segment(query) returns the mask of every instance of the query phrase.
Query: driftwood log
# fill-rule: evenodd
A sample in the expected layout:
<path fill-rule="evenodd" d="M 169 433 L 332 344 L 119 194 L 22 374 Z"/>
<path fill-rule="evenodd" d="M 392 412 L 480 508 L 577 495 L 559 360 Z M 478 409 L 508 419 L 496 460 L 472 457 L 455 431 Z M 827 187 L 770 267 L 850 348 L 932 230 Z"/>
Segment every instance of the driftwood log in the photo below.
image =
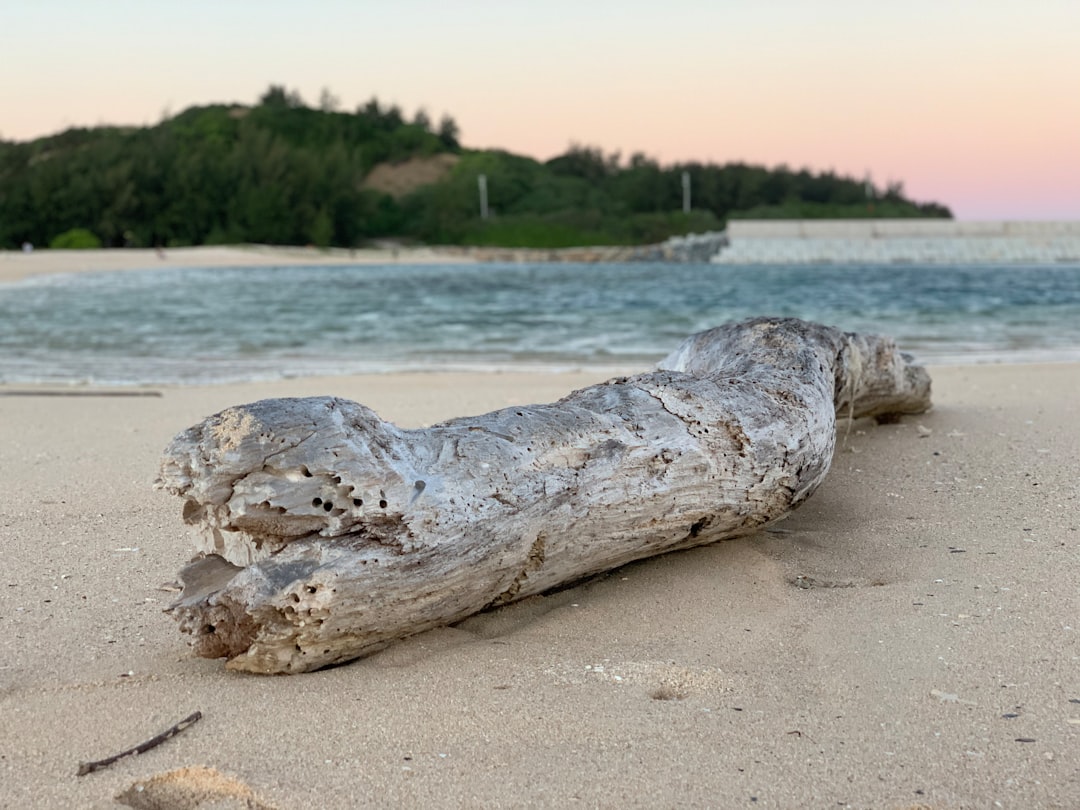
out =
<path fill-rule="evenodd" d="M 335 398 L 275 399 L 227 409 L 177 436 L 166 450 L 158 485 L 184 499 L 183 520 L 198 529 L 198 557 L 181 571 L 182 594 L 170 611 L 202 657 L 228 657 L 228 668 L 261 673 L 297 673 L 356 658 L 397 639 L 642 558 L 750 533 L 786 515 L 813 492 L 828 471 L 836 439 L 836 417 L 918 413 L 929 408 L 930 377 L 886 337 L 856 335 L 794 319 L 756 319 L 692 335 L 652 373 L 620 378 L 575 392 L 553 404 L 515 407 L 415 430 L 400 429 L 360 404 Z"/>

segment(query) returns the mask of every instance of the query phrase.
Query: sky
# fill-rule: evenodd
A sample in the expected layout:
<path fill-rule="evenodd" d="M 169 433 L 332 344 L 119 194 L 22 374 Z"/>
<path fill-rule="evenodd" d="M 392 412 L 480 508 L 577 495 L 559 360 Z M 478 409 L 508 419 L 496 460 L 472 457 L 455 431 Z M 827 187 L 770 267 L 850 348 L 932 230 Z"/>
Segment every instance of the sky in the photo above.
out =
<path fill-rule="evenodd" d="M 254 103 L 270 84 L 284 85 L 315 106 L 325 87 L 350 111 L 372 97 L 399 105 L 409 117 L 422 107 L 434 121 L 449 112 L 466 147 L 495 147 L 545 160 L 578 143 L 628 156 L 639 151 L 664 163 L 736 161 L 869 177 L 879 189 L 898 181 L 911 199 L 945 203 L 959 219 L 1080 219 L 1080 0 L 507 0 L 184 0 L 5 0 L 0 61 L 0 138 L 22 141 L 76 126 L 107 124 L 151 125 L 192 105 L 227 102 Z"/>

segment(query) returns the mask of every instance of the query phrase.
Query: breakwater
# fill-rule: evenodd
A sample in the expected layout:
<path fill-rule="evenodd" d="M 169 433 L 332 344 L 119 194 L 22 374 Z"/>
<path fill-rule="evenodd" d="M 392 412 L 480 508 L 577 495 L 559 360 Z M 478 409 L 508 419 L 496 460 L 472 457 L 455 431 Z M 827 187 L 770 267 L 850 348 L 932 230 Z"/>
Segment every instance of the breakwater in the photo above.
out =
<path fill-rule="evenodd" d="M 544 248 L 481 247 L 471 246 L 443 246 L 438 249 L 443 256 L 474 261 L 512 263 L 556 262 L 583 263 L 658 262 L 683 263 L 709 263 L 728 242 L 726 233 L 721 231 L 672 237 L 659 244 L 635 246 L 592 246 L 548 249 Z"/>
<path fill-rule="evenodd" d="M 898 219 L 894 220 L 731 220 L 727 233 L 730 244 L 716 253 L 710 261 L 719 264 L 1037 264 L 1080 263 L 1080 222 L 961 222 L 949 220 Z"/>
<path fill-rule="evenodd" d="M 438 252 L 446 257 L 485 262 L 527 263 L 540 262 L 605 263 L 662 262 L 670 263 L 761 264 L 878 264 L 967 265 L 1080 263 L 1080 222 L 972 222 L 920 219 L 880 219 L 876 220 L 731 220 L 727 230 L 673 237 L 660 244 L 637 246 L 601 246 L 552 249 L 483 247 L 441 247 Z"/>

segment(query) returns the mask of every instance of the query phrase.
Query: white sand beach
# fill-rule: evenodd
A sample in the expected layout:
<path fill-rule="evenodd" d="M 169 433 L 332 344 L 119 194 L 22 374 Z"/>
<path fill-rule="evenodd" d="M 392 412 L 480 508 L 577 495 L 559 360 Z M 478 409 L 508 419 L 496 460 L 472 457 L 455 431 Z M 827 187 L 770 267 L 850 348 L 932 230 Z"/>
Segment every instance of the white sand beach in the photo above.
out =
<path fill-rule="evenodd" d="M 363 263 L 404 263 L 415 264 L 438 263 L 461 263 L 469 260 L 460 256 L 445 255 L 432 248 L 370 248 L 350 250 L 337 248 L 327 249 L 249 245 L 241 246 L 170 248 L 160 251 L 139 248 L 88 250 L 36 250 L 26 253 L 19 251 L 0 251 L 0 284 L 40 275 L 91 271 L 138 270 L 172 267 L 229 267 L 289 265 L 345 265 Z"/>
<path fill-rule="evenodd" d="M 577 586 L 478 615 L 454 627 L 423 633 L 355 663 L 305 675 L 262 677 L 226 672 L 222 662 L 195 658 L 164 609 L 176 595 L 167 588 L 192 551 L 177 499 L 151 489 L 161 452 L 174 434 L 225 407 L 266 397 L 333 394 L 363 402 L 404 427 L 558 396 L 599 380 L 596 374 L 396 374 L 57 395 L 48 388 L 0 387 L 0 807 L 114 807 L 118 793 L 133 807 L 694 807 L 1023 808 L 1080 806 L 1080 555 L 1080 365 L 933 367 L 935 409 L 895 424 L 841 423 L 837 454 L 825 485 L 787 521 L 750 537 L 635 563 Z M 39 273 L 154 266 L 165 261 L 236 264 L 267 257 L 234 249 L 203 249 L 177 256 L 38 253 L 0 256 L 0 282 Z M 78 763 L 108 756 L 152 737 L 198 709 L 203 719 L 156 749 L 78 777 Z"/>

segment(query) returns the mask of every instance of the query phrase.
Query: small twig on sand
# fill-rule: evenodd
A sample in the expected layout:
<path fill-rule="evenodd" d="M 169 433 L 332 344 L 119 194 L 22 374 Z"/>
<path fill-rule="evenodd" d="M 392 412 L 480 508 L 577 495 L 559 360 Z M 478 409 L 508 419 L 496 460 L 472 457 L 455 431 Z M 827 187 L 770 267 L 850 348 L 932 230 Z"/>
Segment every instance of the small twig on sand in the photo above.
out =
<path fill-rule="evenodd" d="M 172 737 L 178 734 L 201 719 L 202 715 L 200 711 L 196 711 L 165 731 L 146 741 L 132 748 L 117 754 L 103 759 L 90 762 L 80 762 L 76 776 L 82 776 L 103 769 L 128 756 L 139 755 L 156 747 Z"/>

